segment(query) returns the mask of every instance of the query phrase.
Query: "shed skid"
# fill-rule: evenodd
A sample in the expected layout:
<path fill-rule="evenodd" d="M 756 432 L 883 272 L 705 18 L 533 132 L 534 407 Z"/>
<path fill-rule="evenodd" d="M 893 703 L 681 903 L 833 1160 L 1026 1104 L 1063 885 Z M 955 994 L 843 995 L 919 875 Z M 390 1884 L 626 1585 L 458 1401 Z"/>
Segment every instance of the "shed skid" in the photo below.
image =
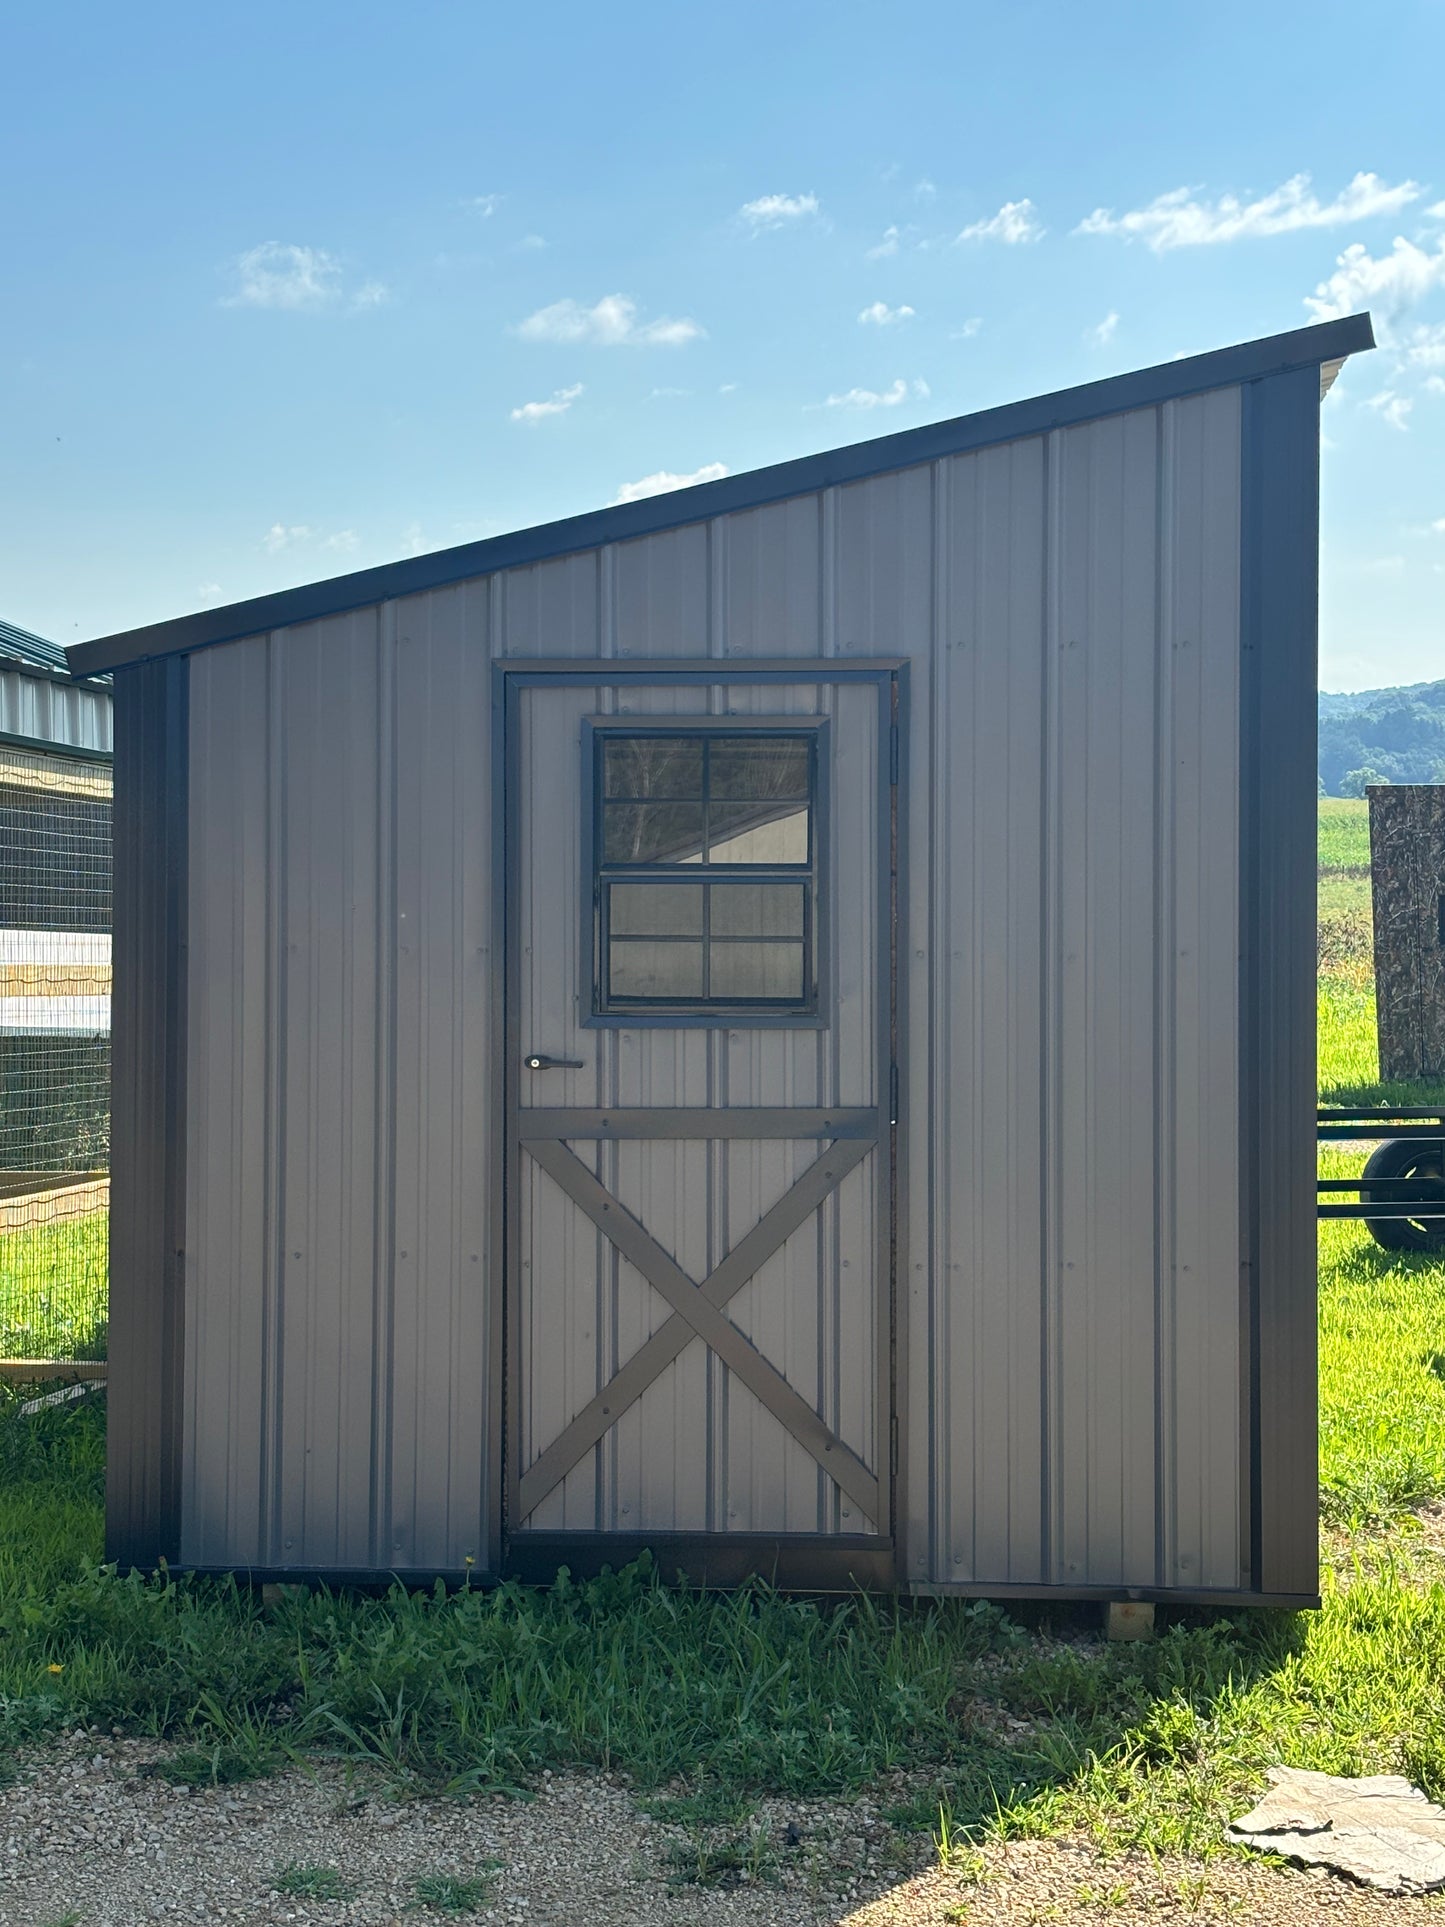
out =
<path fill-rule="evenodd" d="M 1362 316 L 511 537 L 80 647 L 74 664 L 115 670 L 117 810 L 115 1284 L 110 1556 L 267 1576 L 544 1578 L 652 1554 L 694 1581 L 1016 1596 L 1300 1604 L 1317 1596 L 1313 1138 L 1313 714 L 1320 370 L 1371 342 Z"/>

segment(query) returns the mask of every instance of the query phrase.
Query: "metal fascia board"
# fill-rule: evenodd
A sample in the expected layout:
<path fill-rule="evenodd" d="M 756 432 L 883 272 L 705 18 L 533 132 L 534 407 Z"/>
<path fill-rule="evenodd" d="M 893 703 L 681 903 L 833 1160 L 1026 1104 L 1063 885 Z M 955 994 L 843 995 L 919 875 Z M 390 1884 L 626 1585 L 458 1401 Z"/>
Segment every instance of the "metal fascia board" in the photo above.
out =
<path fill-rule="evenodd" d="M 1222 387 L 1333 361 L 1374 346 L 1370 316 L 1366 314 L 1335 320 L 794 460 L 676 492 L 606 509 L 78 644 L 66 652 L 75 673 L 91 674 L 139 660 L 228 642 L 516 567 L 687 525 L 922 463 Z"/>

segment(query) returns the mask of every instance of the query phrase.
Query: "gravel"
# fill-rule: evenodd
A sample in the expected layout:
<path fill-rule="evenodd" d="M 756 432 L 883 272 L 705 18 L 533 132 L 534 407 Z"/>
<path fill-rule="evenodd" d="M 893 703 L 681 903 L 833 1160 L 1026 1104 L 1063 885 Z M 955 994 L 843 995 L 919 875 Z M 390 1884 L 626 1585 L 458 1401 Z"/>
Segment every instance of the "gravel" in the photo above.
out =
<path fill-rule="evenodd" d="M 1227 1857 L 1198 1864 L 1102 1854 L 1082 1841 L 1024 1842 L 988 1851 L 969 1876 L 937 1867 L 928 1838 L 900 1835 L 881 1818 L 882 1801 L 764 1801 L 742 1833 L 757 1831 L 762 1878 L 714 1888 L 680 1880 L 678 1858 L 696 1866 L 697 1834 L 644 1814 L 626 1788 L 600 1775 L 549 1776 L 533 1800 L 394 1801 L 375 1782 L 330 1765 L 245 1785 L 196 1791 L 173 1787 L 152 1773 L 165 1749 L 89 1730 L 25 1756 L 17 1782 L 0 1791 L 0 1919 L 9 1927 L 53 1927 L 72 1918 L 87 1927 L 135 1927 L 149 1921 L 414 1927 L 449 1917 L 416 1906 L 415 1881 L 428 1875 L 486 1879 L 486 1897 L 472 1919 L 530 1927 L 908 1927 L 1090 1921 L 1226 1920 L 1292 1927 L 1442 1919 L 1437 1903 L 1372 1897 L 1335 1879 Z M 298 1899 L 275 1890 L 279 1870 L 297 1865 L 338 1869 L 349 1891 L 345 1900 Z M 703 1835 L 715 1847 L 728 1830 Z"/>

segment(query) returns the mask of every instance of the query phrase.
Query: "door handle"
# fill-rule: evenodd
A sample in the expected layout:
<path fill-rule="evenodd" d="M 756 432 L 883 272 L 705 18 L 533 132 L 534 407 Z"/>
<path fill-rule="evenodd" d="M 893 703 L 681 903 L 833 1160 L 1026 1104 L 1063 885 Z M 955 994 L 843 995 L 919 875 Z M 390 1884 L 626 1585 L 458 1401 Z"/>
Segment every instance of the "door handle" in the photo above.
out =
<path fill-rule="evenodd" d="M 542 1053 L 533 1053 L 524 1058 L 524 1066 L 530 1070 L 545 1070 L 563 1068 L 586 1068 L 581 1060 L 557 1057 Z"/>

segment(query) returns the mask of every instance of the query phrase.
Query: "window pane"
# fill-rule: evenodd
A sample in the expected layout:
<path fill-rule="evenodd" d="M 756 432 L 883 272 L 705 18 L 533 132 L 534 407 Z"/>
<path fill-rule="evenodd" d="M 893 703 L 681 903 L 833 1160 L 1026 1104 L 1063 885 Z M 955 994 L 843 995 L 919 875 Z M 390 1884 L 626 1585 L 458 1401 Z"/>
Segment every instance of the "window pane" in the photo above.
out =
<path fill-rule="evenodd" d="M 760 800 L 802 800 L 808 796 L 808 741 L 796 738 L 718 739 L 712 743 L 710 785 L 712 796 L 719 799 Z"/>
<path fill-rule="evenodd" d="M 714 884 L 711 895 L 711 929 L 714 936 L 733 937 L 803 936 L 804 890 L 803 884 Z"/>
<path fill-rule="evenodd" d="M 608 739 L 604 745 L 604 796 L 618 798 L 701 798 L 702 790 L 703 745 L 697 738 L 635 738 Z"/>
<path fill-rule="evenodd" d="M 770 999 L 799 1001 L 803 995 L 803 947 L 801 943 L 769 943 L 723 942 L 711 946 L 711 991 L 714 998 L 732 1000 Z"/>
<path fill-rule="evenodd" d="M 612 998 L 701 999 L 703 989 L 702 944 L 689 942 L 660 942 L 613 940 L 610 946 L 609 990 Z"/>
<path fill-rule="evenodd" d="M 700 936 L 702 932 L 703 884 L 617 883 L 609 887 L 610 931 L 615 936 Z"/>
<path fill-rule="evenodd" d="M 656 803 L 608 803 L 604 805 L 604 861 L 610 864 L 620 863 L 697 860 L 702 844 L 702 804 L 689 802 L 664 802 Z"/>
<path fill-rule="evenodd" d="M 773 806 L 729 803 L 712 805 L 710 812 L 710 862 L 717 863 L 782 864 L 807 863 L 809 851 L 809 812 L 807 806 Z"/>

